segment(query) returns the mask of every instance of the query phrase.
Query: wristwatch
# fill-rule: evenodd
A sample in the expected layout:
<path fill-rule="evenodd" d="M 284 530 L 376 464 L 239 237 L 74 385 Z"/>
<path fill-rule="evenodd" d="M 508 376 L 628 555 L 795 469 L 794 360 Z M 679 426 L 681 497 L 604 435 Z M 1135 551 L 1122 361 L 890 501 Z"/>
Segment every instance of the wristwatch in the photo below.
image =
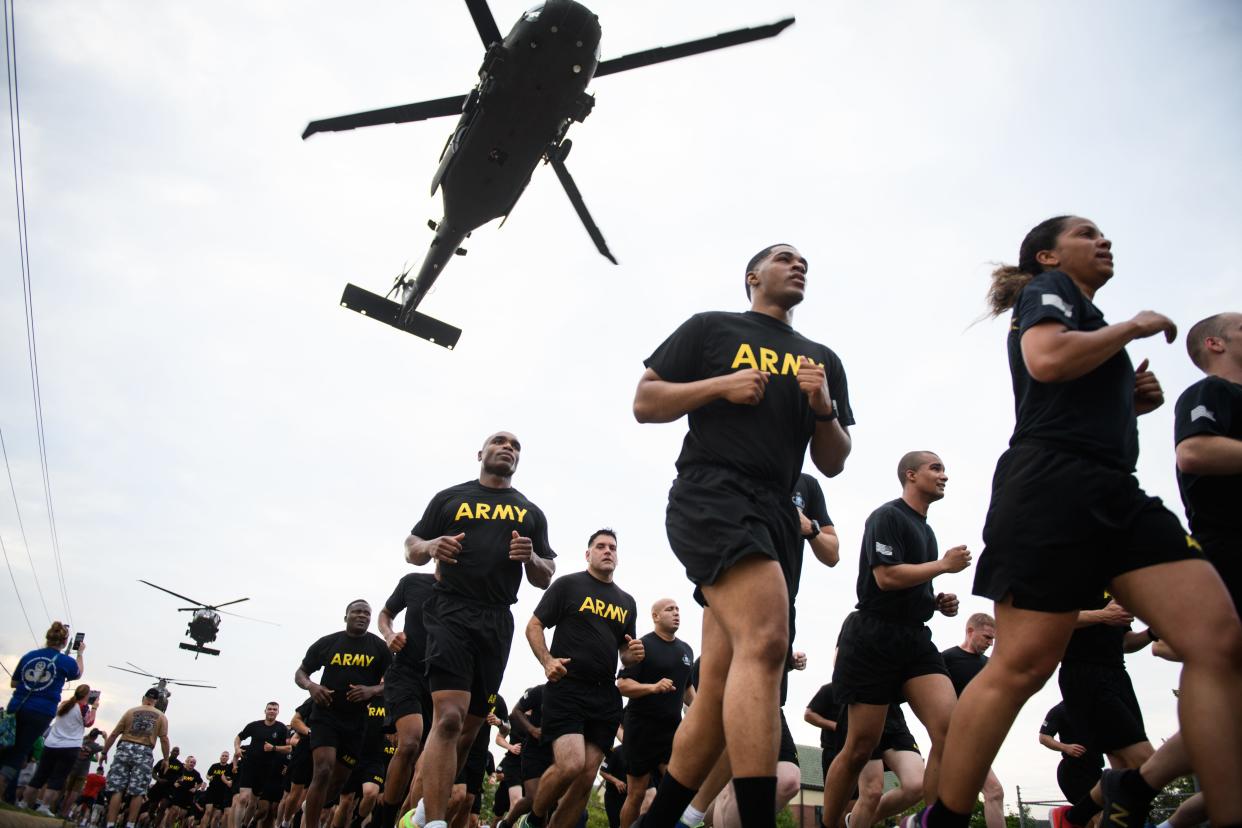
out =
<path fill-rule="evenodd" d="M 805 540 L 811 540 L 821 533 L 821 528 L 819 522 L 814 519 L 810 519 L 811 528 L 810 533 L 803 536 Z"/>

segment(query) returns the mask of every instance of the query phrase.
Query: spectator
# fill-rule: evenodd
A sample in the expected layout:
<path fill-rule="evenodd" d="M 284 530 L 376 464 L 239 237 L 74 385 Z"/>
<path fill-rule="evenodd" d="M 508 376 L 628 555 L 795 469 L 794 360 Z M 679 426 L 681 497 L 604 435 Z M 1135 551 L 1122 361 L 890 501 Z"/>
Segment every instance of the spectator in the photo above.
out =
<path fill-rule="evenodd" d="M 56 714 L 64 682 L 78 679 L 82 676 L 84 644 L 78 650 L 76 660 L 59 652 L 65 647 L 70 629 L 59 621 L 54 621 L 46 634 L 46 646 L 29 652 L 22 656 L 12 677 L 11 685 L 14 689 L 6 710 L 16 717 L 16 737 L 14 743 L 0 754 L 0 780 L 5 788 L 3 796 L 6 802 L 14 805 L 16 794 L 16 779 L 35 742 L 43 733 Z"/>
<path fill-rule="evenodd" d="M 91 766 L 98 754 L 102 752 L 103 746 L 98 737 L 106 735 L 102 730 L 93 727 L 83 741 L 78 753 L 77 759 L 65 785 L 60 814 L 67 818 L 86 777 L 89 775 Z M 99 702 L 99 693 L 95 691 L 87 697 L 93 716 L 97 713 Z"/>
<path fill-rule="evenodd" d="M 86 728 L 94 723 L 95 712 L 87 702 L 91 687 L 81 683 L 75 690 L 73 697 L 61 703 L 44 743 L 44 748 L 36 773 L 26 789 L 22 804 L 27 808 L 35 807 L 35 802 L 39 789 L 46 786 L 37 810 L 41 815 L 54 816 L 57 797 L 65 787 L 65 783 L 78 760 Z"/>

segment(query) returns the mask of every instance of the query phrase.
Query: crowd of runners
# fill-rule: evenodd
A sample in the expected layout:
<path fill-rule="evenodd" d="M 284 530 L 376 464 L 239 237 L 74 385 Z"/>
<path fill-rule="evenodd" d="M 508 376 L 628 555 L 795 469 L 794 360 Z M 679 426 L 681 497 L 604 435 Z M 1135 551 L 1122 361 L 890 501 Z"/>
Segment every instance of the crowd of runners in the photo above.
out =
<path fill-rule="evenodd" d="M 546 515 L 512 484 L 523 446 L 511 432 L 496 432 L 478 450 L 479 476 L 436 493 L 404 542 L 407 562 L 420 570 L 403 576 L 374 618 L 366 599 L 348 603 L 341 628 L 311 643 L 293 678 L 307 695 L 286 726 L 274 701 L 202 775 L 194 758 L 168 751 L 167 722 L 147 698 L 107 736 L 106 826 L 129 823 L 150 825 L 463 828 L 477 822 L 485 777 L 498 781 L 493 812 L 509 826 L 577 826 L 597 782 L 613 827 L 768 826 L 799 789 L 798 755 L 784 715 L 788 672 L 807 665 L 794 646 L 797 596 L 807 548 L 818 565 L 835 566 L 841 555 L 823 490 L 802 468 L 805 456 L 827 478 L 846 468 L 854 420 L 844 368 L 833 351 L 796 333 L 791 319 L 807 288 L 807 260 L 792 246 L 778 243 L 759 252 L 746 264 L 747 313 L 698 313 L 683 324 L 647 358 L 632 407 L 639 422 L 689 421 L 666 511 L 666 534 L 703 610 L 700 654 L 678 636 L 682 607 L 666 597 L 643 613 L 617 581 L 619 533 L 604 527 L 586 538 L 585 569 L 556 577 Z M 1141 828 L 1155 794 L 1176 777 L 1196 773 L 1203 790 L 1172 817 L 1172 825 L 1242 826 L 1242 628 L 1237 609 L 1242 532 L 1242 313 L 1207 315 L 1185 337 L 1190 359 L 1206 374 L 1177 400 L 1174 461 L 1191 532 L 1133 477 L 1138 453 L 1137 418 L 1164 403 L 1162 387 L 1145 363 L 1133 367 L 1124 347 L 1135 339 L 1178 334 L 1171 320 L 1151 310 L 1109 325 L 1093 300 L 1113 275 L 1111 244 L 1091 220 L 1064 215 L 1036 225 L 1021 243 L 1018 265 L 996 269 L 990 294 L 994 315 L 1011 314 L 1008 350 L 1017 421 L 1010 445 L 997 463 L 979 557 L 960 544 L 941 552 L 927 513 L 946 494 L 946 462 L 932 450 L 895 451 L 896 495 L 866 517 L 857 573 L 857 605 L 837 634 L 831 678 L 806 705 L 803 719 L 822 730 L 825 827 L 864 828 L 925 803 L 903 828 L 965 828 L 980 794 L 988 828 L 1003 826 L 1003 792 L 991 765 L 1021 706 L 1059 669 L 1062 702 L 1050 712 L 1038 739 L 1063 757 L 1056 777 L 1071 805 L 1052 811 L 1053 828 Z M 1148 646 L 1181 665 L 1178 735 L 1153 749 L 1125 669 L 1124 654 Z M 547 678 L 508 704 L 500 692 L 515 633 L 512 609 L 523 579 L 544 592 L 520 633 Z M 959 613 L 958 596 L 934 589 L 933 579 L 974 565 L 974 592 L 994 605 L 969 616 L 961 644 L 943 650 L 932 641 L 929 618 Z M 927 730 L 925 755 L 906 726 L 903 703 Z M 884 768 L 898 776 L 900 787 L 884 792 Z M 151 771 L 157 741 L 165 758 Z"/>

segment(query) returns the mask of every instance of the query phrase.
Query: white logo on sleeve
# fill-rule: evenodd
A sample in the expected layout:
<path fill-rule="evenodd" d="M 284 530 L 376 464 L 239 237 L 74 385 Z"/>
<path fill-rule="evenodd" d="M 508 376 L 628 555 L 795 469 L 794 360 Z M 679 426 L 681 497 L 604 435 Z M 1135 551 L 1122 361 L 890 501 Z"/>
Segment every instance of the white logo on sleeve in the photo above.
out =
<path fill-rule="evenodd" d="M 1192 422 L 1205 418 L 1217 422 L 1214 413 L 1204 405 L 1198 405 L 1192 409 L 1190 416 Z"/>
<path fill-rule="evenodd" d="M 1042 304 L 1052 306 L 1058 309 L 1061 313 L 1067 317 L 1072 317 L 1073 309 L 1063 298 L 1053 293 L 1043 293 L 1041 297 Z"/>
<path fill-rule="evenodd" d="M 877 541 L 875 545 L 876 552 L 882 556 L 891 557 L 893 554 L 893 550 L 892 546 L 882 543 Z"/>

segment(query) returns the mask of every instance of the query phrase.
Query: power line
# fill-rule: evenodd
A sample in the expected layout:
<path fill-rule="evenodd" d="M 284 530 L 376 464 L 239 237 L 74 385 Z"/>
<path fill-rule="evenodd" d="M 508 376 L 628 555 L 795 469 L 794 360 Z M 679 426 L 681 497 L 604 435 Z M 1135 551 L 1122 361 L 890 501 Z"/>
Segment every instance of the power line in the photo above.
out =
<path fill-rule="evenodd" d="M 33 560 L 21 513 L 3 434 L 4 429 L 0 428 L 0 452 L 2 452 L 14 504 L 22 541 L 25 548 L 38 594 L 49 623 L 52 619 L 51 614 L 48 608 Z"/>
<path fill-rule="evenodd" d="M 17 65 L 15 13 L 12 0 L 3 0 L 5 25 L 6 69 L 8 84 L 12 151 L 24 304 L 26 318 L 28 358 L 43 486 L 53 553 L 61 596 L 67 618 L 72 625 L 72 616 L 55 518 L 50 480 L 39 375 L 30 265 L 30 252 L 28 236 L 28 221 L 24 185 L 24 170 L 21 133 L 20 100 Z"/>
<path fill-rule="evenodd" d="M 0 537 L 0 552 L 2 552 L 18 602 L 33 640 L 37 647 L 38 641 L 28 615 L 19 589 L 12 568 L 2 537 Z"/>

